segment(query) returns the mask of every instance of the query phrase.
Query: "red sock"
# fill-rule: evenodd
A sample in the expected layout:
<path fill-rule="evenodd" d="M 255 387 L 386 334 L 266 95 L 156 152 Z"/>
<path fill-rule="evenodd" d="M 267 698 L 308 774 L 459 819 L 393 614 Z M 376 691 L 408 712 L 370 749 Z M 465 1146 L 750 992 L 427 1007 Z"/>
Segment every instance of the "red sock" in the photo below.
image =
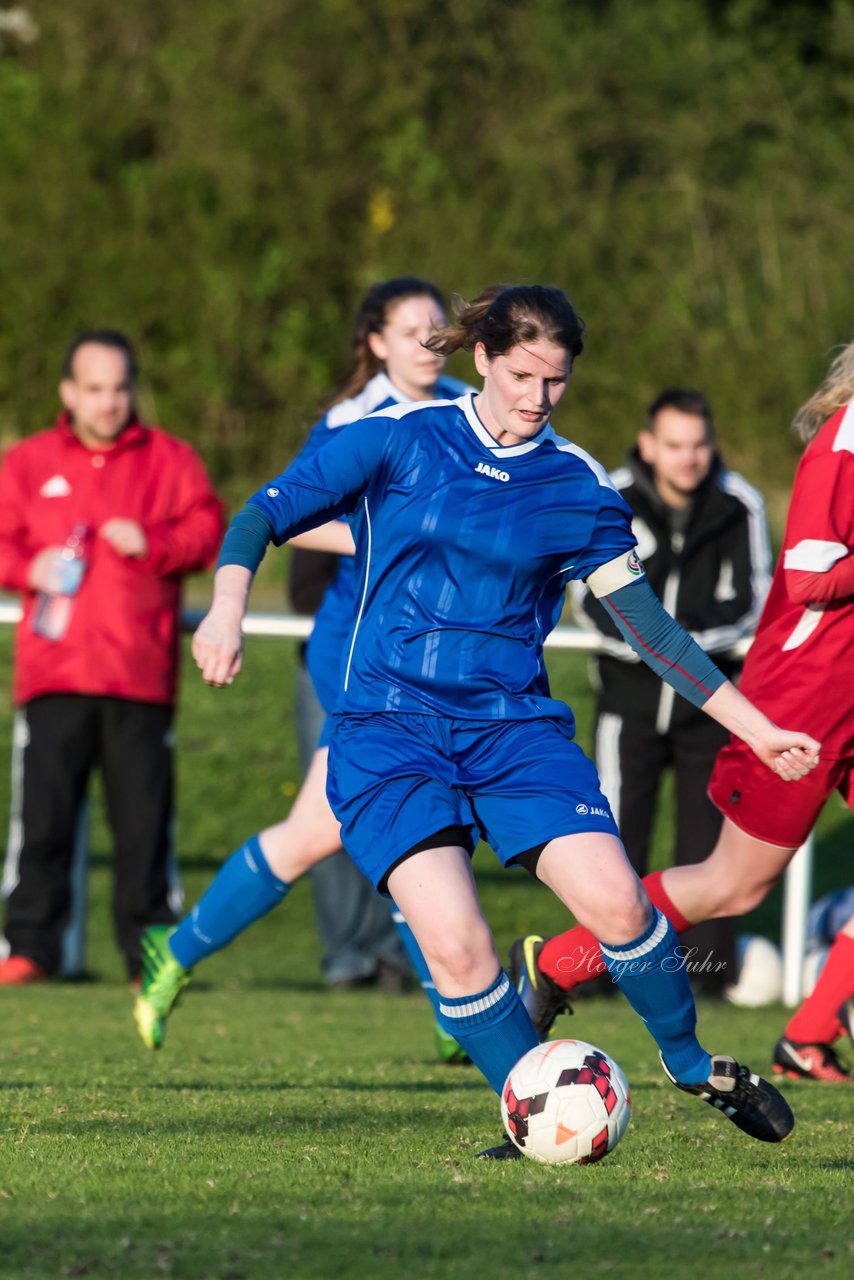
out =
<path fill-rule="evenodd" d="M 588 929 L 579 925 L 545 942 L 538 959 L 538 968 L 562 989 L 568 991 L 604 972 L 606 967 L 602 959 L 598 941 Z M 663 872 L 658 871 L 645 877 L 643 883 L 652 904 L 664 914 L 678 934 L 691 927 L 691 923 L 676 907 L 667 894 L 662 883 Z"/>
<path fill-rule="evenodd" d="M 671 900 L 663 886 L 663 871 L 658 871 L 644 877 L 643 883 L 652 904 L 660 910 L 669 921 L 677 934 L 681 933 L 692 927 L 693 922 L 683 915 Z"/>
<path fill-rule="evenodd" d="M 784 1035 L 799 1044 L 830 1044 L 844 1032 L 837 1013 L 843 1004 L 854 995 L 854 937 L 839 933 L 833 944 L 812 994 L 803 1002 L 786 1027 Z"/>

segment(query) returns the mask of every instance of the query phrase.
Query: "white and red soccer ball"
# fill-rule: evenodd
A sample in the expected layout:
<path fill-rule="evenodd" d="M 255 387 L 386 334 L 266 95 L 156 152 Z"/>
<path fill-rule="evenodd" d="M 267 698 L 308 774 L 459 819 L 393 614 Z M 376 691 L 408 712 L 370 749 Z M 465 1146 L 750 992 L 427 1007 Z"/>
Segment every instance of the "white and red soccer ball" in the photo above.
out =
<path fill-rule="evenodd" d="M 501 1096 L 502 1119 L 508 1135 L 524 1155 L 543 1163 L 592 1163 L 601 1159 L 616 1146 L 626 1130 L 631 1114 L 631 1100 L 629 1086 L 619 1066 L 602 1050 L 586 1042 L 565 1039 L 548 1041 L 534 1047 L 519 1060 L 508 1075 Z"/>

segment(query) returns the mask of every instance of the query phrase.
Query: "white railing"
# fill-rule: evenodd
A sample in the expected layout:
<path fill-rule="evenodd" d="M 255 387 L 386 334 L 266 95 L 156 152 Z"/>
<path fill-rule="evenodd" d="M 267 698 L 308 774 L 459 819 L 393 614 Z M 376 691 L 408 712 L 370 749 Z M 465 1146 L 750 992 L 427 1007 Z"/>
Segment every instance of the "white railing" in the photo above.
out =
<path fill-rule="evenodd" d="M 783 998 L 786 1005 L 793 1007 L 799 1003 L 803 994 L 803 963 L 806 950 L 808 913 L 810 908 L 814 839 L 812 834 L 792 860 L 785 877 L 782 928 L 783 976 Z M 268 636 L 304 640 L 311 634 L 314 619 L 298 615 L 279 613 L 248 613 L 244 619 L 243 630 L 246 635 Z M 600 649 L 598 634 L 560 625 L 546 638 L 545 647 L 567 651 L 595 653 Z M 20 620 L 21 608 L 17 600 L 0 600 L 0 624 L 14 624 Z M 182 619 L 184 630 L 193 631 L 204 615 L 200 610 L 186 610 Z M 750 642 L 742 642 L 733 652 L 742 657 Z"/>

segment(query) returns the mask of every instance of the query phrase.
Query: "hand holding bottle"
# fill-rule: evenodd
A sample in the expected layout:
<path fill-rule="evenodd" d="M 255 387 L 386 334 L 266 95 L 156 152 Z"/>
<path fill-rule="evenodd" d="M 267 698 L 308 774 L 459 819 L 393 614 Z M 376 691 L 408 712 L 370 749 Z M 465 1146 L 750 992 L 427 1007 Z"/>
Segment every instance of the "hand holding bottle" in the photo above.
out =
<path fill-rule="evenodd" d="M 73 597 L 78 591 L 86 569 L 86 553 L 87 525 L 77 524 L 63 546 L 45 548 L 35 556 L 30 566 L 28 576 L 30 584 L 38 593 L 31 624 L 34 632 L 52 641 L 61 640 L 67 629 L 73 605 Z"/>
<path fill-rule="evenodd" d="M 73 595 L 78 588 L 85 566 L 83 560 L 67 556 L 65 547 L 61 545 L 45 547 L 36 555 L 30 564 L 28 572 L 28 584 L 35 591 L 52 595 L 57 594 Z"/>

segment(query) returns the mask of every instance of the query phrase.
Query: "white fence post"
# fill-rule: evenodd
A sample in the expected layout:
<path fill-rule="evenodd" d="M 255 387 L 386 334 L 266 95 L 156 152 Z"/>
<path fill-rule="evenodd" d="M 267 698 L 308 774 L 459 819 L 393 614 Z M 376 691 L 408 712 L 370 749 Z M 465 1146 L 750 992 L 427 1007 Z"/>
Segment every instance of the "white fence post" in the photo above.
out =
<path fill-rule="evenodd" d="M 785 874 L 782 929 L 783 973 L 783 1001 L 787 1007 L 797 1006 L 803 998 L 803 969 L 807 943 L 809 906 L 811 901 L 814 846 L 814 837 L 812 832 L 806 842 L 800 847 L 790 863 Z"/>

